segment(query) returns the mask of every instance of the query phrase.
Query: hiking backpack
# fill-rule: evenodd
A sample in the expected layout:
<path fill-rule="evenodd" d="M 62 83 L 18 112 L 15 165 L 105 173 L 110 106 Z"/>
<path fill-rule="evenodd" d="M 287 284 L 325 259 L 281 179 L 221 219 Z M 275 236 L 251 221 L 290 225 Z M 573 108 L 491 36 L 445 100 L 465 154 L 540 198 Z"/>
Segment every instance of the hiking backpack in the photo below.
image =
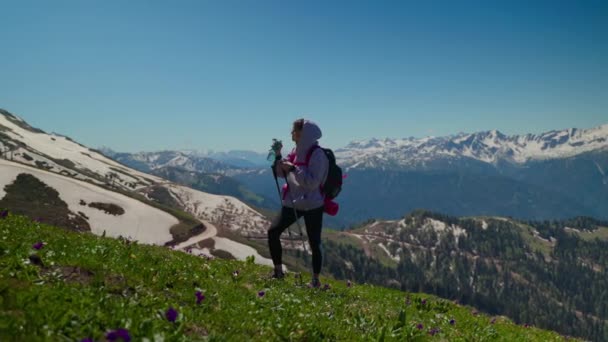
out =
<path fill-rule="evenodd" d="M 336 160 L 332 149 L 320 147 L 319 145 L 316 145 L 311 148 L 307 154 L 306 161 L 307 166 L 313 153 L 315 149 L 320 148 L 325 154 L 329 161 L 329 165 L 327 177 L 325 183 L 321 185 L 321 191 L 325 196 L 326 198 L 331 200 L 337 197 L 341 191 L 342 187 L 343 178 L 342 169 L 336 164 Z"/>

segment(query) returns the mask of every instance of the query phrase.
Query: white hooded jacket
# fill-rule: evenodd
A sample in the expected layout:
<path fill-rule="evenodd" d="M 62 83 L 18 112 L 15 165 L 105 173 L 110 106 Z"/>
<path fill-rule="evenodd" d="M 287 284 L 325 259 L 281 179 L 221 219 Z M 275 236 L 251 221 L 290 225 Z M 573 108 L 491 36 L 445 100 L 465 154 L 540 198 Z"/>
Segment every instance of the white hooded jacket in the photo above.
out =
<path fill-rule="evenodd" d="M 319 148 L 315 149 L 310 158 L 308 165 L 297 165 L 297 164 L 306 162 L 306 158 L 308 153 L 313 146 L 318 145 L 318 140 L 322 137 L 322 133 L 319 127 L 312 121 L 305 120 L 303 126 L 300 140 L 295 149 L 291 152 L 290 156 L 296 156 L 292 162 L 297 166 L 294 171 L 288 173 L 286 179 L 288 186 L 287 193 L 283 192 L 283 206 L 290 207 L 295 206 L 296 209 L 305 211 L 318 208 L 324 206 L 324 196 L 320 190 L 320 186 L 326 182 L 329 166 L 329 160 L 323 151 Z M 277 166 L 276 172 L 279 177 L 285 178 L 281 169 Z M 291 161 L 289 156 L 284 159 L 284 161 Z"/>

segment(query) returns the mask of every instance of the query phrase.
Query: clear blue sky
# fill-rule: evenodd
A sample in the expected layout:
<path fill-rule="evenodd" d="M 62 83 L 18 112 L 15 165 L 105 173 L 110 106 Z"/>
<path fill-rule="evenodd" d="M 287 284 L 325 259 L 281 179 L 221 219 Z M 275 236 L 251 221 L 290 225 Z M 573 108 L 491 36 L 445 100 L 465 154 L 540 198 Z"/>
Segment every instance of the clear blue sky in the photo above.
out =
<path fill-rule="evenodd" d="M 0 0 L 0 105 L 46 131 L 63 133 L 91 147 L 105 145 L 120 151 L 134 151 L 185 148 L 223 150 L 236 149 L 267 150 L 271 137 L 288 139 L 291 122 L 302 115 L 319 122 L 325 134 L 323 144 L 338 148 L 353 140 L 375 137 L 418 137 L 497 129 L 509 134 L 538 132 L 571 127 L 587 128 L 608 122 L 608 1 L 361 1 L 135 1 L 61 1 Z"/>

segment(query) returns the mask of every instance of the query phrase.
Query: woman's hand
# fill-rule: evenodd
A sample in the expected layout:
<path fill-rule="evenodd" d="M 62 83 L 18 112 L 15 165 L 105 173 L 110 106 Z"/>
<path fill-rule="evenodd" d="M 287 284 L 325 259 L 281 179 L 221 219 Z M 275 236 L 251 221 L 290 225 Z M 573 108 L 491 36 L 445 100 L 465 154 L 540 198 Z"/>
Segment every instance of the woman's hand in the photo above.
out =
<path fill-rule="evenodd" d="M 291 162 L 287 161 L 282 161 L 284 162 L 281 162 L 280 166 L 283 171 L 283 172 L 288 173 L 294 170 L 295 168 L 295 167 Z"/>

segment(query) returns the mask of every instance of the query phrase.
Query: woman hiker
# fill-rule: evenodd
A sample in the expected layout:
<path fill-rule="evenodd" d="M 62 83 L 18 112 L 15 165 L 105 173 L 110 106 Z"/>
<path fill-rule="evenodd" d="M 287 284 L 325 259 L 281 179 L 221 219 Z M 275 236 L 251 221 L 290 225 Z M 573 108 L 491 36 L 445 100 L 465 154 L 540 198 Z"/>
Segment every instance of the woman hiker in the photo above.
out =
<path fill-rule="evenodd" d="M 327 178 L 329 162 L 327 157 L 321 148 L 315 148 L 322 135 L 320 128 L 312 121 L 300 119 L 294 122 L 291 134 L 296 146 L 286 158 L 281 159 L 280 151 L 277 155 L 277 161 L 275 169 L 276 175 L 286 179 L 286 185 L 283 189 L 281 210 L 271 225 L 268 231 L 268 243 L 274 266 L 273 278 L 280 279 L 284 277 L 282 266 L 282 249 L 280 239 L 281 234 L 296 221 L 296 211 L 298 219 L 303 216 L 312 254 L 313 274 L 310 286 L 315 287 L 320 287 L 319 275 L 321 271 L 322 259 L 321 236 L 324 208 L 324 197 L 320 188 Z"/>

